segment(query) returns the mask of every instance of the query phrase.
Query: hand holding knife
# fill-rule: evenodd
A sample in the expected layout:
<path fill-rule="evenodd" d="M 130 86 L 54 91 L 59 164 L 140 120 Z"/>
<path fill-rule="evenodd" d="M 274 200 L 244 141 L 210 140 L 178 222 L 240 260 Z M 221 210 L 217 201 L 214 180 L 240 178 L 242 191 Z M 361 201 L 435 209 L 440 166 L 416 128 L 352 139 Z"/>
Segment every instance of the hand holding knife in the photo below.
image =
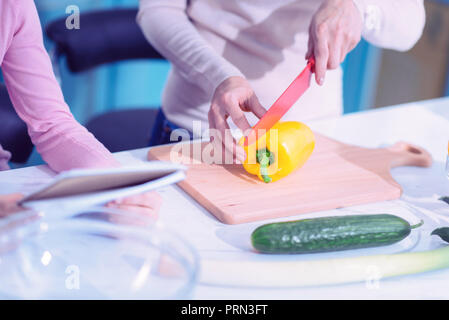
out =
<path fill-rule="evenodd" d="M 258 138 L 258 132 L 264 133 L 274 126 L 297 101 L 310 86 L 311 78 L 314 71 L 315 62 L 314 57 L 310 58 L 306 67 L 269 109 L 266 113 L 251 130 L 245 140 L 245 146 L 254 143 Z"/>

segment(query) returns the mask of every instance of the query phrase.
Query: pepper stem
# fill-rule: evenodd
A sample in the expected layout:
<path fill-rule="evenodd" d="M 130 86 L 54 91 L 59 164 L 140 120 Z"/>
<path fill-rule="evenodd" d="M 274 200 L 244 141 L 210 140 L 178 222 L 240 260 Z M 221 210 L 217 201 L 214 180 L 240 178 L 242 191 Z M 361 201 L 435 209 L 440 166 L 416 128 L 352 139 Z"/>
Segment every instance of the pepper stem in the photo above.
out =
<path fill-rule="evenodd" d="M 420 223 L 413 225 L 409 228 L 414 229 L 421 227 L 424 223 L 423 219 L 422 221 L 421 219 Z"/>
<path fill-rule="evenodd" d="M 260 174 L 266 184 L 272 181 L 272 179 L 268 174 L 268 168 L 274 161 L 274 154 L 270 151 L 267 149 L 261 149 L 257 151 L 256 155 L 257 161 L 260 165 Z"/>

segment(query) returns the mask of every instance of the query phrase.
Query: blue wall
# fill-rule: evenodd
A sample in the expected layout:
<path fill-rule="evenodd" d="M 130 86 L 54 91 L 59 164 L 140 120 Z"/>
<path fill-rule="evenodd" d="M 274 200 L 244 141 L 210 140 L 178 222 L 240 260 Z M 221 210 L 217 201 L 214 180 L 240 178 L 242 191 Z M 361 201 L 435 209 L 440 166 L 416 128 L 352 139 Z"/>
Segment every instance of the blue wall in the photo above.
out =
<path fill-rule="evenodd" d="M 60 65 L 61 83 L 65 98 L 75 116 L 82 124 L 96 114 L 111 110 L 127 108 L 144 107 L 158 107 L 160 103 L 160 95 L 170 66 L 167 62 L 149 61 L 133 61 L 107 65 L 81 74 L 71 74 L 65 66 L 65 62 L 61 61 Z M 75 2 L 72 0 L 35 0 L 38 8 L 41 20 L 43 25 L 57 18 L 65 16 L 65 8 Z M 77 0 L 76 3 L 80 9 L 81 13 L 92 10 L 116 7 L 138 7 L 138 0 Z M 52 43 L 46 40 L 46 46 L 48 50 L 52 50 Z M 81 28 L 82 26 L 82 15 L 81 17 Z"/>
<path fill-rule="evenodd" d="M 378 75 L 381 57 L 381 49 L 373 46 L 362 40 L 359 44 L 347 57 L 342 66 L 344 71 L 343 82 L 343 87 L 344 109 L 345 113 L 355 112 L 368 109 L 373 107 L 375 98 Z"/>

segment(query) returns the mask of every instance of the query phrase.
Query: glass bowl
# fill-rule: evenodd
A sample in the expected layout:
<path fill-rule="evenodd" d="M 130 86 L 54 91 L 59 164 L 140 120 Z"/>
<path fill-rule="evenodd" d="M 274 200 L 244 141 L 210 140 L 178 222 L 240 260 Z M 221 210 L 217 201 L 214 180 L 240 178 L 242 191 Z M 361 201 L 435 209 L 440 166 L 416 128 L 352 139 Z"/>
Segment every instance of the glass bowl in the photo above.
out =
<path fill-rule="evenodd" d="M 142 217 L 130 213 L 103 207 L 84 211 L 67 218 L 58 218 L 57 212 L 39 218 L 27 223 L 8 228 L 0 228 L 0 298 L 24 299 L 187 299 L 196 281 L 199 261 L 196 252 L 188 242 L 172 232 Z"/>

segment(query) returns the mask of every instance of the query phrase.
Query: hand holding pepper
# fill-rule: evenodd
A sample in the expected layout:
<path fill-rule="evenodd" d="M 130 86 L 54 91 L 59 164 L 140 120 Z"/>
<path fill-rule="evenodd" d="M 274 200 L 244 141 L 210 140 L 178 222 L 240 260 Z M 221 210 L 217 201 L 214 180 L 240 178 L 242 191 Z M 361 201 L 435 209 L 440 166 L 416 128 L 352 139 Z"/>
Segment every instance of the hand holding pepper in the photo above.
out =
<path fill-rule="evenodd" d="M 227 120 L 229 116 L 239 129 L 244 133 L 251 128 L 243 112 L 253 112 L 259 119 L 266 113 L 266 109 L 261 105 L 253 90 L 246 79 L 239 77 L 230 77 L 221 83 L 216 90 L 213 97 L 210 110 L 208 115 L 210 130 L 214 129 L 218 131 L 216 135 L 211 135 L 211 141 L 216 149 L 224 146 L 226 152 L 236 155 L 236 159 L 242 162 L 246 159 L 246 155 L 242 147 L 238 146 L 233 138 L 226 139 L 226 135 L 230 135 L 230 129 Z M 232 143 L 224 143 L 229 140 Z"/>
<path fill-rule="evenodd" d="M 0 218 L 5 217 L 8 215 L 22 211 L 26 210 L 17 204 L 23 197 L 23 195 L 17 193 L 15 194 L 0 195 Z"/>

